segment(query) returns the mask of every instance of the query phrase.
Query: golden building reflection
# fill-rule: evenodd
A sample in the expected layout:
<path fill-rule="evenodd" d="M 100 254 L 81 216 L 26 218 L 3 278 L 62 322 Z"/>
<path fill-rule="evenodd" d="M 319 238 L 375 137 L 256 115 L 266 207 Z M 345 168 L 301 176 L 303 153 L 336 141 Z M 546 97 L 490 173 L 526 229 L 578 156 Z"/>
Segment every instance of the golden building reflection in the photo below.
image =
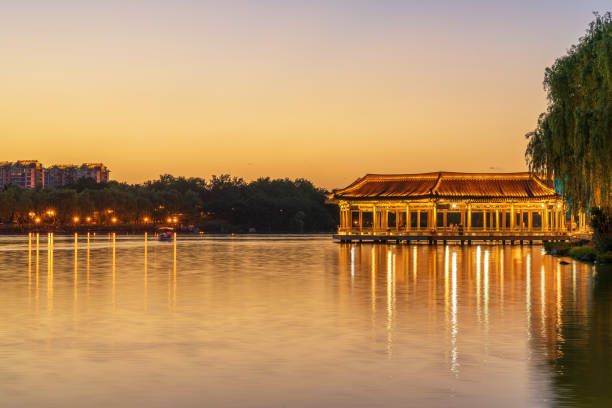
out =
<path fill-rule="evenodd" d="M 39 300 L 39 283 L 40 261 L 40 247 L 39 249 L 40 234 L 36 232 L 36 238 L 35 261 L 35 298 L 36 310 L 38 310 Z"/>
<path fill-rule="evenodd" d="M 559 344 L 566 342 L 562 330 L 567 310 L 563 309 L 569 299 L 581 315 L 586 315 L 590 266 L 574 262 L 571 266 L 561 267 L 558 259 L 540 254 L 540 247 L 478 246 L 473 247 L 412 245 L 339 244 L 340 270 L 350 277 L 339 281 L 343 299 L 350 298 L 351 288 L 361 286 L 367 280 L 369 288 L 371 324 L 374 333 L 382 329 L 375 317 L 382 298 L 376 280 L 386 281 L 384 297 L 386 316 L 384 325 L 387 356 L 395 356 L 396 330 L 414 315 L 427 314 L 426 324 L 432 326 L 433 333 L 447 333 L 449 371 L 456 375 L 460 374 L 462 363 L 461 346 L 468 339 L 461 336 L 473 336 L 476 329 L 484 338 L 484 353 L 488 353 L 486 338 L 508 330 L 508 323 L 526 322 L 527 337 L 532 347 L 545 349 L 547 358 L 554 359 L 559 357 Z M 358 256 L 362 250 L 367 250 L 369 257 Z M 524 308 L 516 309 L 516 304 L 524 304 Z M 438 276 L 439 267 L 443 273 Z"/>
<path fill-rule="evenodd" d="M 47 238 L 47 311 L 53 311 L 54 283 L 53 269 L 54 241 L 54 237 L 53 233 L 48 233 Z"/>
<path fill-rule="evenodd" d="M 78 235 L 76 232 L 74 235 L 74 263 L 73 284 L 73 288 L 74 292 L 73 296 L 74 302 L 74 306 L 75 310 L 76 310 L 78 299 Z"/>
<path fill-rule="evenodd" d="M 144 234 L 144 291 L 144 296 L 143 294 L 144 302 L 144 310 L 146 311 L 148 308 L 148 234 L 146 231 Z"/>
<path fill-rule="evenodd" d="M 109 234 L 112 241 L 112 305 L 114 311 L 116 308 L 116 233 L 111 233 L 113 234 Z"/>

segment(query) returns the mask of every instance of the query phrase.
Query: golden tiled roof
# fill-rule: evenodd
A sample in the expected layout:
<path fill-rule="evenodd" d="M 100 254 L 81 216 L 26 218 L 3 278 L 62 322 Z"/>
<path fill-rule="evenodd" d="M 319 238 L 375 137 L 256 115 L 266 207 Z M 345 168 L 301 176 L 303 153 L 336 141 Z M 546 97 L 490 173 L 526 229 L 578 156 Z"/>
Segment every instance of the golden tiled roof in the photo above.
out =
<path fill-rule="evenodd" d="M 434 172 L 432 173 L 385 175 L 375 174 L 370 174 L 358 179 L 346 188 L 333 191 L 328 197 L 330 200 L 347 199 L 404 199 L 411 200 L 428 198 L 433 199 L 439 198 L 454 199 L 498 200 L 515 199 L 521 200 L 559 198 L 554 189 L 546 184 L 534 174 L 526 172 L 514 173 L 468 173 L 446 172 Z"/>

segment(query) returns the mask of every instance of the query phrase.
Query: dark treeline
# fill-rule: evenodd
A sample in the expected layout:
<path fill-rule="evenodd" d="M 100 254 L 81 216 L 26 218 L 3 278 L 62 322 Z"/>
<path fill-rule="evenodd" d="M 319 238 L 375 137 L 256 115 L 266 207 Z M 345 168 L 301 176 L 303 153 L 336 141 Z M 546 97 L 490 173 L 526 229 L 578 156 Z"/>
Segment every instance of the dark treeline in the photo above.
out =
<path fill-rule="evenodd" d="M 316 187 L 305 179 L 292 180 L 263 178 L 250 182 L 228 175 L 214 176 L 208 181 L 201 178 L 188 178 L 163 175 L 159 179 L 138 185 L 114 182 L 99 184 L 90 179 L 81 179 L 76 184 L 54 189 L 24 189 L 14 186 L 9 186 L 0 191 L 0 222 L 6 227 L 40 227 L 61 226 L 82 228 L 88 225 L 116 227 L 128 225 L 149 226 L 172 224 L 182 229 L 194 227 L 207 232 L 246 232 L 255 230 L 259 232 L 329 232 L 338 224 L 336 207 L 325 204 L 325 190 Z"/>

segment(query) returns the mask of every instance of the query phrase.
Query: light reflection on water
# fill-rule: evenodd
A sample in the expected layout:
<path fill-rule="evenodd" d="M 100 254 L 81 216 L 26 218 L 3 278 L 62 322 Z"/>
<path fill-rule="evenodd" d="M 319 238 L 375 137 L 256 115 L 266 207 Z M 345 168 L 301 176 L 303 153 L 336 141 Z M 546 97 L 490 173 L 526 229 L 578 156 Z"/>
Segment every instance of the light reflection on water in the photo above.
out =
<path fill-rule="evenodd" d="M 348 406 L 547 406 L 608 405 L 612 400 L 612 327 L 612 273 L 574 262 L 566 266 L 541 253 L 541 247 L 360 245 L 333 243 L 328 237 L 182 237 L 172 242 L 158 242 L 154 236 L 79 235 L 65 236 L 32 234 L 24 237 L 0 237 L 0 280 L 2 287 L 0 329 L 0 395 L 3 406 Z"/>

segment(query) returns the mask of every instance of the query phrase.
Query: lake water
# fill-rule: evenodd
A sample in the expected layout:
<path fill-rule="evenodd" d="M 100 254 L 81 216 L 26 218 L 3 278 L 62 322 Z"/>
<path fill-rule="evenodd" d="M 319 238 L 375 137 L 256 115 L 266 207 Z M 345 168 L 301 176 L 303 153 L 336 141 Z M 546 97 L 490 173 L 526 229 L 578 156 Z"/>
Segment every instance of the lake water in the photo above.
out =
<path fill-rule="evenodd" d="M 381 407 L 430 406 L 435 407 L 612 406 L 612 272 L 579 263 L 559 265 L 559 259 L 543 255 L 541 246 L 456 246 L 337 244 L 329 236 L 255 237 L 179 237 L 177 242 L 158 242 L 154 237 L 101 235 L 41 236 L 0 237 L 0 406 L 5 407 L 203 407 Z"/>

